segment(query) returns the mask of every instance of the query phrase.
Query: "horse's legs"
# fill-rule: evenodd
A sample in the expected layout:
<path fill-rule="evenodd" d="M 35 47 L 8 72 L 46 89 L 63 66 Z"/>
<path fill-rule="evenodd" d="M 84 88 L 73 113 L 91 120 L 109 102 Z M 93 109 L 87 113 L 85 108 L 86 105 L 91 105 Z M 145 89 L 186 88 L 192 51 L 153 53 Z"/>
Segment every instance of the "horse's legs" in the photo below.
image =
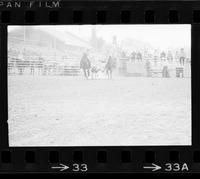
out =
<path fill-rule="evenodd" d="M 106 73 L 109 79 L 109 71 L 110 70 L 106 69 Z"/>
<path fill-rule="evenodd" d="M 87 70 L 87 77 L 91 76 L 90 75 L 90 72 L 88 68 Z"/>
<path fill-rule="evenodd" d="M 112 70 L 110 70 L 110 79 L 112 79 Z"/>
<path fill-rule="evenodd" d="M 86 79 L 87 77 L 86 69 L 83 69 L 84 75 Z"/>

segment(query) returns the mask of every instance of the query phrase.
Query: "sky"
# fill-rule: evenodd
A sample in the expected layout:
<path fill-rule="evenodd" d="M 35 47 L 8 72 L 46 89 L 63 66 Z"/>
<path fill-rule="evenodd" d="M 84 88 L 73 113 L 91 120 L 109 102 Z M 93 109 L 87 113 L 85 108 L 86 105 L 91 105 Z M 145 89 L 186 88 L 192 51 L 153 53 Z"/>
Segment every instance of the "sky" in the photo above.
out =
<path fill-rule="evenodd" d="M 112 41 L 113 36 L 117 36 L 118 42 L 122 41 L 123 39 L 127 39 L 129 38 L 138 40 L 149 43 L 150 44 L 154 47 L 157 48 L 168 48 L 191 47 L 191 25 L 55 25 L 57 26 L 53 25 L 51 26 L 48 25 L 44 26 L 38 26 L 38 27 L 43 29 L 48 28 L 53 29 L 51 30 L 59 33 L 59 31 L 67 31 L 86 40 L 88 40 L 91 36 L 91 32 L 92 28 L 96 28 L 97 37 L 103 38 L 106 42 L 111 43 Z M 8 32 L 18 27 L 19 26 L 9 26 L 8 31 Z"/>

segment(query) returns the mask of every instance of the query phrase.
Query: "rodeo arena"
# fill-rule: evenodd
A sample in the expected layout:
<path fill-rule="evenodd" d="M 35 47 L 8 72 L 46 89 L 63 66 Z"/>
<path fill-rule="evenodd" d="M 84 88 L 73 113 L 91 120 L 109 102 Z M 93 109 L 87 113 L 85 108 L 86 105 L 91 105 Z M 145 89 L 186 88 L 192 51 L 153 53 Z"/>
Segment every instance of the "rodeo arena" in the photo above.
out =
<path fill-rule="evenodd" d="M 94 30 L 91 34 L 91 40 L 88 42 L 68 32 L 64 34 L 58 34 L 51 31 L 40 30 L 32 28 L 27 29 L 23 28 L 10 32 L 9 39 L 9 47 L 8 52 L 9 56 L 8 63 L 8 75 L 44 75 L 79 76 L 81 75 L 81 66 L 80 64 L 81 58 L 85 56 L 90 62 L 89 72 L 91 70 L 91 79 L 98 78 L 98 73 L 104 72 L 108 75 L 106 72 L 109 57 L 113 60 L 111 67 L 117 76 L 153 77 L 173 77 L 182 78 L 191 76 L 191 60 L 189 56 L 183 48 L 176 49 L 172 51 L 168 50 L 161 50 L 144 48 L 146 44 L 139 44 L 139 47 L 143 45 L 143 49 L 139 49 L 133 45 L 132 50 L 128 43 L 122 47 L 121 44 L 117 44 L 116 36 L 113 36 L 113 43 L 107 48 L 112 49 L 107 53 L 106 46 L 101 48 L 101 40 L 96 37 Z M 67 39 L 67 43 L 63 41 L 63 35 Z"/>
<path fill-rule="evenodd" d="M 56 32 L 49 28 L 42 28 L 39 26 L 19 26 L 9 31 L 8 42 L 8 64 L 9 140 L 11 146 L 53 146 L 116 145 L 187 145 L 191 143 L 191 108 L 190 104 L 191 72 L 191 64 L 190 49 L 184 46 L 177 48 L 162 49 L 156 48 L 147 43 L 134 39 L 129 39 L 119 40 L 117 35 L 113 35 L 110 43 L 106 42 L 104 38 L 99 36 L 97 30 L 93 26 L 88 33 L 90 37 L 86 39 L 75 33 L 66 29 Z"/>

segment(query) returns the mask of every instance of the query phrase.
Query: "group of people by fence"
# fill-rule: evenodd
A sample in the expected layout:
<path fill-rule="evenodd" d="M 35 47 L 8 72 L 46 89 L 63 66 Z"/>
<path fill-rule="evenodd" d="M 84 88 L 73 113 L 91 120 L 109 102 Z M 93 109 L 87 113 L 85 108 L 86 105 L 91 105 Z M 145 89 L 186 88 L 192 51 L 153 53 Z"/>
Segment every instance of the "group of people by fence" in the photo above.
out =
<path fill-rule="evenodd" d="M 124 52 L 123 51 L 121 55 L 123 58 L 127 58 L 132 62 L 141 62 L 147 60 L 149 60 L 154 61 L 155 65 L 159 62 L 177 62 L 181 65 L 185 65 L 185 63 L 190 63 L 190 59 L 186 57 L 186 53 L 184 49 L 185 48 L 181 48 L 178 52 L 178 50 L 174 52 L 170 51 L 171 50 L 165 51 L 164 50 L 160 52 L 156 49 L 151 53 L 147 53 L 147 51 L 142 51 L 144 52 L 138 51 L 133 51 L 128 55 Z"/>

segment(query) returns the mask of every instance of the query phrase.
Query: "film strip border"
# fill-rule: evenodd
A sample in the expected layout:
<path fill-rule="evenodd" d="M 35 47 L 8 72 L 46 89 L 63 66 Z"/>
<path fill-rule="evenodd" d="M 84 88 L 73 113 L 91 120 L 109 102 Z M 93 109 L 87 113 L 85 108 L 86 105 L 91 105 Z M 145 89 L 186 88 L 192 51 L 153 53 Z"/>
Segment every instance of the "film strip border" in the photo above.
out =
<path fill-rule="evenodd" d="M 80 173 L 87 172 L 165 172 L 167 173 L 172 172 L 176 173 L 199 172 L 200 162 L 200 150 L 193 150 L 187 151 L 182 147 L 175 147 L 167 150 L 161 147 L 157 148 L 151 148 L 140 147 L 133 149 L 126 147 L 117 148 L 113 149 L 104 147 L 92 148 L 86 147 L 84 148 L 36 148 L 22 149 L 18 148 L 7 150 L 1 150 L 0 167 L 0 172 L 65 172 L 72 173 L 76 172 Z"/>
<path fill-rule="evenodd" d="M 127 1 L 123 2 L 117 1 L 79 1 L 75 1 L 73 2 L 64 0 L 46 1 L 42 0 L 38 1 L 29 1 L 31 2 L 17 0 L 19 1 L 0 1 L 0 23 L 3 24 L 71 24 L 155 24 L 193 24 L 200 23 L 200 2 L 196 1 L 174 1 Z"/>
<path fill-rule="evenodd" d="M 104 147 L 78 148 L 80 147 L 70 148 L 13 148 L 8 148 L 0 149 L 0 172 L 87 172 L 173 172 L 200 172 L 200 149 L 198 145 L 194 147 L 154 147 L 112 147 L 108 148 Z M 142 2 L 137 1 L 117 2 L 80 2 L 60 1 L 60 7 L 54 7 L 50 1 L 37 1 L 42 3 L 41 8 L 37 4 L 30 8 L 22 1 L 18 1 L 23 3 L 20 8 L 13 6 L 8 8 L 0 3 L 0 25 L 24 24 L 28 25 L 51 24 L 139 24 L 198 24 L 200 23 L 200 2 L 195 1 L 171 2 Z"/>

